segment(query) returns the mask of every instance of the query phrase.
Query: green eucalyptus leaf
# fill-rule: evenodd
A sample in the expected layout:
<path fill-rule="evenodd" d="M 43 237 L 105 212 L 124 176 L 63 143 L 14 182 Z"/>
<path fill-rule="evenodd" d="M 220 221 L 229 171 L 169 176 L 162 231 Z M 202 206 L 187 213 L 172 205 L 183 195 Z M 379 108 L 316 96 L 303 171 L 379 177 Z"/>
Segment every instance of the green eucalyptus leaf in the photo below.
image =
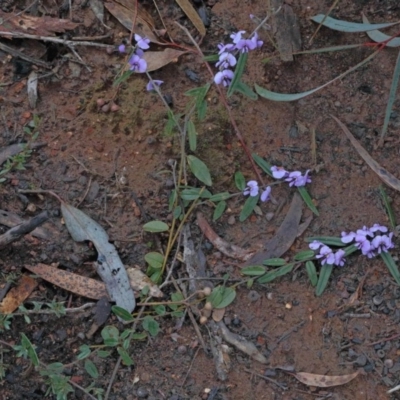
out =
<path fill-rule="evenodd" d="M 215 221 L 220 218 L 223 213 L 225 210 L 227 206 L 227 203 L 224 201 L 220 201 L 217 205 L 214 211 L 213 216 L 213 221 Z"/>
<path fill-rule="evenodd" d="M 197 179 L 198 179 L 206 185 L 208 186 L 212 186 L 212 182 L 210 173 L 205 163 L 196 157 L 192 155 L 188 155 L 187 158 L 189 166 L 190 169 Z"/>
<path fill-rule="evenodd" d="M 246 220 L 252 213 L 259 200 L 259 195 L 255 196 L 249 196 L 246 201 L 241 212 L 239 217 L 239 221 L 242 222 Z"/>
<path fill-rule="evenodd" d="M 143 226 L 143 228 L 145 231 L 154 233 L 165 232 L 169 230 L 169 228 L 167 224 L 161 221 L 150 221 Z"/>

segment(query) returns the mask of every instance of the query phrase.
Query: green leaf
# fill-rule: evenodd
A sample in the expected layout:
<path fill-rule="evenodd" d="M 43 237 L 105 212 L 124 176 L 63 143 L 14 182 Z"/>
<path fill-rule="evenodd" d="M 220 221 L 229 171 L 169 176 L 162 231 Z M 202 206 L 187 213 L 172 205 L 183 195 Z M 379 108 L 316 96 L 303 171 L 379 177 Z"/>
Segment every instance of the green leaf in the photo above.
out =
<path fill-rule="evenodd" d="M 80 353 L 78 353 L 77 358 L 78 360 L 82 360 L 89 356 L 91 354 L 91 350 L 89 346 L 85 344 L 79 347 Z"/>
<path fill-rule="evenodd" d="M 209 295 L 207 299 L 213 306 L 213 307 L 217 309 L 226 307 L 233 302 L 236 296 L 236 292 L 233 288 L 221 286 L 217 286 L 219 287 L 214 288 L 210 296 Z"/>
<path fill-rule="evenodd" d="M 315 254 L 313 250 L 305 250 L 298 253 L 294 256 L 294 261 L 302 262 L 314 257 Z"/>
<path fill-rule="evenodd" d="M 171 192 L 169 199 L 168 205 L 169 209 L 169 211 L 172 211 L 173 207 L 174 207 L 177 196 L 177 192 L 174 188 Z"/>
<path fill-rule="evenodd" d="M 179 219 L 182 214 L 182 207 L 180 206 L 178 206 L 174 208 L 173 213 L 173 218 L 175 219 Z"/>
<path fill-rule="evenodd" d="M 166 311 L 166 307 L 163 305 L 157 305 L 153 306 L 154 311 L 159 315 L 165 315 Z"/>
<path fill-rule="evenodd" d="M 229 97 L 236 91 L 242 76 L 243 75 L 247 60 L 248 56 L 247 52 L 240 54 L 234 73 L 234 76 L 228 90 L 227 95 Z"/>
<path fill-rule="evenodd" d="M 383 33 L 378 30 L 372 30 L 367 32 L 367 35 L 374 41 L 378 43 L 380 43 L 385 42 L 385 46 L 388 47 L 399 47 L 400 45 L 400 38 L 398 37 L 394 37 L 387 35 Z M 369 22 L 365 14 L 362 14 L 363 23 L 365 24 L 369 24 Z"/>
<path fill-rule="evenodd" d="M 21 344 L 27 352 L 29 358 L 34 366 L 38 366 L 39 364 L 39 359 L 36 352 L 34 347 L 28 338 L 24 333 L 21 333 Z"/>
<path fill-rule="evenodd" d="M 212 186 L 212 182 L 210 173 L 205 163 L 196 157 L 192 155 L 188 155 L 187 158 L 190 169 L 197 179 L 198 179 L 206 185 L 208 186 Z"/>
<path fill-rule="evenodd" d="M 257 279 L 257 282 L 261 284 L 267 283 L 272 281 L 279 277 L 289 273 L 291 272 L 294 266 L 294 262 L 286 265 L 269 272 Z"/>
<path fill-rule="evenodd" d="M 179 302 L 183 300 L 184 300 L 184 298 L 182 294 L 178 292 L 171 294 L 171 301 L 174 302 Z M 172 310 L 174 311 L 178 309 L 179 305 L 177 304 L 169 304 L 168 307 Z"/>
<path fill-rule="evenodd" d="M 382 198 L 383 203 L 386 209 L 389 219 L 392 230 L 395 230 L 397 225 L 394 213 L 392 208 L 388 197 L 385 190 L 381 184 L 379 188 L 380 189 L 380 193 Z"/>
<path fill-rule="evenodd" d="M 102 337 L 106 346 L 115 346 L 118 344 L 119 338 L 119 332 L 117 328 L 113 326 L 107 326 L 102 329 L 101 334 Z"/>
<path fill-rule="evenodd" d="M 132 334 L 132 339 L 137 340 L 145 340 L 147 338 L 147 334 L 144 332 L 140 332 Z"/>
<path fill-rule="evenodd" d="M 173 130 L 175 126 L 174 113 L 170 110 L 167 111 L 167 116 L 168 118 L 166 123 L 164 127 L 164 132 L 165 136 L 172 136 Z"/>
<path fill-rule="evenodd" d="M 151 253 L 147 253 L 144 257 L 145 261 L 153 268 L 155 269 L 159 269 L 163 267 L 162 266 L 164 261 L 164 256 L 161 254 L 157 252 L 149 252 Z"/>
<path fill-rule="evenodd" d="M 264 266 L 258 265 L 254 265 L 256 266 L 248 266 L 241 269 L 240 271 L 243 275 L 250 276 L 260 276 L 266 273 L 266 269 Z"/>
<path fill-rule="evenodd" d="M 247 281 L 247 285 L 246 285 L 249 290 L 253 285 L 254 283 L 254 279 L 250 279 L 248 280 Z"/>
<path fill-rule="evenodd" d="M 151 336 L 155 337 L 158 334 L 160 330 L 158 322 L 154 320 L 154 318 L 150 316 L 145 316 L 147 317 L 144 317 L 142 324 L 143 329 L 149 332 Z"/>
<path fill-rule="evenodd" d="M 390 90 L 388 102 L 386 108 L 384 122 L 381 133 L 381 140 L 385 136 L 388 126 L 394 103 L 396 99 L 396 95 L 398 87 L 400 76 L 400 50 L 397 57 L 396 63 L 393 74 Z"/>
<path fill-rule="evenodd" d="M 204 119 L 205 117 L 207 112 L 207 108 L 208 106 L 206 101 L 204 100 L 197 106 L 196 111 L 197 109 L 197 116 L 199 121 L 205 120 Z"/>
<path fill-rule="evenodd" d="M 197 146 L 197 134 L 196 129 L 194 123 L 190 120 L 189 119 L 187 128 L 188 132 L 189 147 L 192 152 L 193 152 L 196 150 Z"/>
<path fill-rule="evenodd" d="M 273 258 L 262 261 L 264 262 L 261 263 L 266 266 L 276 267 L 280 267 L 281 266 L 286 265 L 286 261 L 284 259 L 280 258 Z"/>
<path fill-rule="evenodd" d="M 126 71 L 118 78 L 114 80 L 113 85 L 114 87 L 125 81 L 129 78 L 129 76 L 133 74 L 133 71 L 129 70 L 127 71 Z"/>
<path fill-rule="evenodd" d="M 365 32 L 373 30 L 382 29 L 395 25 L 397 23 L 368 24 L 351 22 L 335 19 L 331 17 L 327 16 L 323 14 L 319 14 L 311 18 L 311 20 L 333 30 L 344 32 L 352 33 Z"/>
<path fill-rule="evenodd" d="M 125 321 L 129 321 L 127 322 L 133 321 L 134 318 L 133 317 L 130 312 L 119 306 L 115 305 L 111 307 L 112 312 L 118 317 Z"/>
<path fill-rule="evenodd" d="M 244 190 L 246 187 L 246 183 L 245 179 L 243 175 L 240 171 L 237 171 L 234 176 L 235 184 L 239 191 L 244 191 Z"/>
<path fill-rule="evenodd" d="M 92 378 L 96 379 L 100 376 L 99 375 L 97 368 L 93 362 L 89 359 L 86 359 L 84 365 L 85 369 Z"/>
<path fill-rule="evenodd" d="M 325 264 L 321 266 L 319 277 L 316 289 L 316 295 L 319 296 L 323 293 L 328 283 L 331 274 L 333 269 L 333 265 L 329 264 Z"/>
<path fill-rule="evenodd" d="M 204 61 L 211 62 L 216 62 L 218 61 L 220 56 L 218 54 L 214 54 L 212 55 L 204 56 L 203 59 Z"/>
<path fill-rule="evenodd" d="M 52 374 L 55 375 L 61 375 L 65 367 L 62 363 L 58 362 L 56 362 L 54 363 L 47 364 L 45 368 L 43 369 L 39 369 L 39 374 L 42 376 L 47 376 Z"/>
<path fill-rule="evenodd" d="M 239 217 L 239 221 L 242 222 L 246 220 L 251 214 L 256 206 L 259 199 L 259 195 L 255 196 L 249 196 L 246 201 L 241 212 Z"/>
<path fill-rule="evenodd" d="M 232 195 L 228 192 L 222 192 L 211 196 L 209 199 L 212 202 L 217 202 L 229 199 L 231 196 Z"/>
<path fill-rule="evenodd" d="M 355 246 L 357 245 L 353 244 L 349 246 L 348 246 L 343 249 L 345 252 L 345 257 L 346 257 L 355 252 L 359 251 L 359 249 Z"/>
<path fill-rule="evenodd" d="M 258 98 L 257 94 L 251 89 L 248 85 L 241 81 L 239 81 L 236 86 L 235 89 L 237 92 L 241 93 L 249 98 L 253 100 L 257 100 Z"/>
<path fill-rule="evenodd" d="M 392 275 L 398 285 L 400 286 L 400 273 L 398 268 L 394 260 L 389 252 L 381 252 L 380 255 L 383 260 L 385 263 L 389 271 Z"/>
<path fill-rule="evenodd" d="M 217 205 L 214 211 L 213 216 L 213 221 L 215 221 L 220 218 L 223 213 L 225 210 L 227 206 L 227 203 L 224 201 L 220 201 Z"/>
<path fill-rule="evenodd" d="M 272 176 L 271 167 L 271 165 L 264 159 L 256 154 L 253 153 L 252 155 L 253 159 L 260 168 L 266 173 L 271 176 Z"/>
<path fill-rule="evenodd" d="M 317 285 L 318 279 L 317 273 L 315 265 L 312 261 L 307 261 L 305 265 L 306 267 L 306 271 L 307 273 L 312 286 L 314 287 Z"/>
<path fill-rule="evenodd" d="M 122 347 L 118 347 L 117 350 L 118 354 L 121 356 L 122 362 L 125 364 L 123 365 L 130 366 L 134 364 L 134 363 L 132 359 L 126 350 Z"/>
<path fill-rule="evenodd" d="M 160 269 L 152 273 L 151 277 L 150 275 L 150 280 L 155 283 L 158 284 L 160 282 L 162 275 L 162 269 Z"/>
<path fill-rule="evenodd" d="M 319 216 L 319 213 L 317 209 L 313 203 L 312 199 L 307 190 L 304 186 L 300 187 L 297 187 L 298 190 L 305 203 L 308 207 L 315 215 Z"/>
<path fill-rule="evenodd" d="M 98 352 L 96 353 L 98 357 L 103 358 L 107 358 L 111 355 L 111 351 L 105 350 L 98 350 L 100 351 L 96 351 Z"/>
<path fill-rule="evenodd" d="M 305 241 L 309 243 L 313 242 L 314 241 L 318 241 L 329 246 L 343 247 L 347 245 L 340 240 L 342 239 L 338 237 L 324 236 L 318 236 L 316 237 L 311 237 L 305 238 Z"/>
<path fill-rule="evenodd" d="M 143 226 L 143 229 L 148 232 L 156 233 L 161 232 L 165 232 L 169 230 L 169 228 L 167 224 L 161 221 L 150 221 Z"/>

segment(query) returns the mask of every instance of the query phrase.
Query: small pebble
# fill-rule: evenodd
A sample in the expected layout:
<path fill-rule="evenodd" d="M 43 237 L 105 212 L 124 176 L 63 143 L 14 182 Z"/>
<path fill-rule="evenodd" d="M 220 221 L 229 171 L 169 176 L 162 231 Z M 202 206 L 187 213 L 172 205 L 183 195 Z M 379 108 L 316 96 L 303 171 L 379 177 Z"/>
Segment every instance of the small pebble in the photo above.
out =
<path fill-rule="evenodd" d="M 264 376 L 269 377 L 274 377 L 278 374 L 277 373 L 275 369 L 267 369 L 266 371 L 265 369 Z"/>
<path fill-rule="evenodd" d="M 185 354 L 187 351 L 187 347 L 184 345 L 180 345 L 177 349 L 178 353 L 183 354 Z"/>
<path fill-rule="evenodd" d="M 274 216 L 274 213 L 272 212 L 268 212 L 265 217 L 267 221 L 271 221 Z"/>
<path fill-rule="evenodd" d="M 254 290 L 250 290 L 247 296 L 250 301 L 253 302 L 257 301 L 261 297 L 259 293 L 258 292 Z"/>
<path fill-rule="evenodd" d="M 229 225 L 234 225 L 235 223 L 235 217 L 236 216 L 232 215 L 228 218 L 228 221 L 227 221 Z"/>
<path fill-rule="evenodd" d="M 373 301 L 374 305 L 380 306 L 378 305 L 382 304 L 383 300 L 383 297 L 379 295 L 377 295 L 373 297 Z"/>
<path fill-rule="evenodd" d="M 364 354 L 360 354 L 362 355 L 359 355 L 355 361 L 355 365 L 359 367 L 364 367 L 367 363 L 367 358 Z"/>
<path fill-rule="evenodd" d="M 385 367 L 390 368 L 392 368 L 394 364 L 393 360 L 391 359 L 387 359 L 383 361 L 385 362 L 384 363 Z"/>
<path fill-rule="evenodd" d="M 384 358 L 386 354 L 387 353 L 383 350 L 378 350 L 376 353 L 379 358 Z"/>
<path fill-rule="evenodd" d="M 149 395 L 149 393 L 147 389 L 143 387 L 139 387 L 136 392 L 137 397 L 140 398 L 147 398 Z"/>
<path fill-rule="evenodd" d="M 108 104 L 106 104 L 101 107 L 101 111 L 104 113 L 108 113 L 110 109 L 110 105 Z"/>

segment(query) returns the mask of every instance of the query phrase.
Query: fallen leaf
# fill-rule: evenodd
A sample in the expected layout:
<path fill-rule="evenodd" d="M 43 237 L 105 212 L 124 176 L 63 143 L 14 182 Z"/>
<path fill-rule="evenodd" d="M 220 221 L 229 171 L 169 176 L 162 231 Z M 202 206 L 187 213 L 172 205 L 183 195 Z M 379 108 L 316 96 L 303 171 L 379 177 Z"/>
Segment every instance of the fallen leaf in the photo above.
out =
<path fill-rule="evenodd" d="M 74 240 L 79 242 L 87 240 L 91 241 L 94 245 L 98 253 L 96 268 L 98 273 L 105 284 L 110 297 L 116 304 L 129 312 L 134 310 L 136 303 L 134 293 L 130 286 L 128 276 L 125 268 L 114 246 L 109 242 L 109 238 L 105 230 L 96 222 L 80 210 L 64 202 L 60 204 L 62 213 L 67 228 Z"/>
<path fill-rule="evenodd" d="M 23 275 L 19 281 L 18 285 L 10 290 L 6 296 L 0 304 L 0 313 L 6 314 L 10 314 L 18 308 L 29 296 L 36 287 L 38 282 L 33 278 L 27 275 Z"/>
<path fill-rule="evenodd" d="M 284 220 L 273 238 L 272 238 L 263 246 L 266 250 L 260 253 L 256 253 L 251 259 L 246 262 L 246 265 L 260 265 L 265 259 L 281 257 L 291 246 L 295 240 L 298 234 L 300 221 L 302 213 L 302 201 L 300 195 L 295 193 L 289 210 Z"/>
<path fill-rule="evenodd" d="M 292 375 L 301 382 L 308 386 L 321 387 L 325 388 L 328 387 L 343 385 L 349 382 L 355 378 L 360 374 L 360 371 L 355 371 L 357 372 L 351 374 L 345 375 L 335 376 L 321 375 L 302 372 L 296 373 Z"/>
<path fill-rule="evenodd" d="M 212 313 L 212 319 L 216 322 L 218 322 L 222 320 L 225 314 L 226 308 L 221 308 L 219 309 L 214 309 Z"/>
<path fill-rule="evenodd" d="M 32 34 L 42 36 L 55 36 L 54 33 L 64 32 L 67 30 L 72 30 L 79 26 L 79 24 L 65 19 L 53 18 L 48 16 L 36 17 L 25 13 L 21 14 L 6 13 L 0 10 L 1 28 L 0 37 L 2 32 L 6 32 Z"/>
<path fill-rule="evenodd" d="M 32 71 L 29 76 L 28 78 L 27 85 L 28 98 L 30 106 L 32 109 L 36 108 L 36 105 L 38 97 L 37 91 L 38 81 L 38 77 L 36 72 Z"/>
<path fill-rule="evenodd" d="M 77 295 L 88 298 L 97 300 L 103 297 L 109 298 L 106 288 L 103 282 L 98 281 L 91 278 L 85 277 L 68 271 L 62 270 L 53 265 L 53 266 L 40 263 L 36 265 L 25 265 L 24 267 L 31 272 L 39 276 L 43 279 L 57 286 Z"/>
<path fill-rule="evenodd" d="M 102 24 L 106 29 L 111 29 L 111 28 L 104 24 L 104 5 L 103 1 L 97 0 L 90 0 L 90 7 L 93 12 L 97 18 Z"/>
<path fill-rule="evenodd" d="M 194 8 L 188 0 L 176 0 L 176 2 L 181 8 L 199 32 L 202 37 L 204 37 L 206 33 L 206 29 L 200 17 Z"/>
<path fill-rule="evenodd" d="M 152 42 L 162 45 L 169 44 L 164 42 L 163 42 L 157 37 L 153 31 L 154 29 L 154 22 L 150 14 L 148 14 L 141 4 L 137 2 L 137 12 L 135 26 L 133 27 L 133 19 L 135 15 L 135 7 L 132 2 L 119 0 L 118 2 L 105 2 L 104 6 L 130 33 L 133 28 L 133 32 L 138 34 L 147 38 Z"/>
<path fill-rule="evenodd" d="M 149 72 L 157 70 L 168 64 L 172 62 L 177 62 L 179 56 L 187 52 L 169 48 L 167 48 L 162 51 L 146 51 L 143 56 L 147 63 L 147 71 Z"/>
<path fill-rule="evenodd" d="M 378 175 L 381 180 L 389 186 L 398 191 L 400 191 L 400 180 L 393 175 L 385 169 L 371 157 L 367 151 L 363 148 L 351 133 L 348 129 L 339 119 L 332 115 L 330 116 L 336 121 L 359 154 L 374 172 Z"/>
<path fill-rule="evenodd" d="M 164 295 L 157 285 L 145 274 L 137 267 L 128 267 L 127 272 L 131 286 L 136 292 L 141 292 L 146 286 L 149 287 L 149 294 L 153 297 L 163 297 Z"/>

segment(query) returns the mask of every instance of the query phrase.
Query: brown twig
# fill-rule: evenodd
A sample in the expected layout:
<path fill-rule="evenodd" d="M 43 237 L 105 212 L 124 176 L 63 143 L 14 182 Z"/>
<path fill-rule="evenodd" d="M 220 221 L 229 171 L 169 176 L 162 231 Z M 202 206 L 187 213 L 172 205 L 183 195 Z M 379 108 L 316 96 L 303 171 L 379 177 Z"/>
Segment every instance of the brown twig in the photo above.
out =
<path fill-rule="evenodd" d="M 20 58 L 30 63 L 43 67 L 47 69 L 51 69 L 52 65 L 43 61 L 29 56 L 17 50 L 2 43 L 0 43 L 0 49 L 12 55 L 13 57 Z"/>
<path fill-rule="evenodd" d="M 246 372 L 254 375 L 270 382 L 276 385 L 283 390 L 288 390 L 288 389 L 285 385 L 280 383 L 275 380 L 264 375 L 259 374 L 253 371 L 247 369 L 243 370 Z"/>

